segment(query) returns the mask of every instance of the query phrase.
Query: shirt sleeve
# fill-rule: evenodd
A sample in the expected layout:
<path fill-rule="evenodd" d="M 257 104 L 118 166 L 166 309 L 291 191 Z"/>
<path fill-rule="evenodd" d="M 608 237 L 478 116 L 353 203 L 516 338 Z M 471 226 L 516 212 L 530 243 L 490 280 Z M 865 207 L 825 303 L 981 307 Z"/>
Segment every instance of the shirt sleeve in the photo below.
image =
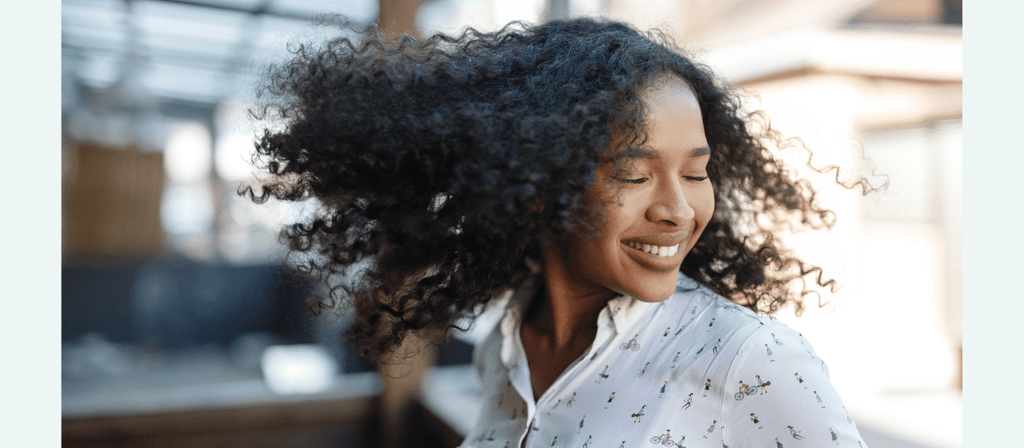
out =
<path fill-rule="evenodd" d="M 723 436 L 726 445 L 733 448 L 774 446 L 778 448 L 802 446 L 856 448 L 866 447 L 837 393 L 830 383 L 827 366 L 815 353 L 803 336 L 789 328 L 771 321 L 771 325 L 763 325 L 744 342 L 727 374 L 723 410 L 724 427 Z"/>

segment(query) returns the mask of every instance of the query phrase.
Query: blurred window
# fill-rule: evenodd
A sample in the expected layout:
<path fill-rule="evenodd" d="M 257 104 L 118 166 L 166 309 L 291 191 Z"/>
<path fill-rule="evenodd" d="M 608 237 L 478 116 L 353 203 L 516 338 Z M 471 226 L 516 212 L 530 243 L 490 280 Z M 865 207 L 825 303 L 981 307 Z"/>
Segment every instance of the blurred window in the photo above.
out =
<path fill-rule="evenodd" d="M 210 160 L 212 141 L 209 130 L 202 124 L 194 122 L 177 125 L 173 127 L 164 151 L 164 163 L 169 182 L 173 184 L 183 184 L 199 182 L 208 178 L 211 164 Z"/>
<path fill-rule="evenodd" d="M 252 178 L 253 172 L 251 161 L 253 150 L 253 137 L 237 132 L 232 132 L 224 136 L 218 138 L 215 153 L 215 166 L 218 176 L 224 180 L 235 181 L 244 181 Z"/>
<path fill-rule="evenodd" d="M 211 188 L 211 159 L 212 137 L 208 127 L 196 120 L 169 124 L 169 136 L 164 149 L 164 166 L 167 178 L 160 204 L 160 221 L 171 249 L 193 259 L 211 259 L 216 257 L 216 252 L 210 243 L 215 232 L 217 207 L 216 198 Z"/>
<path fill-rule="evenodd" d="M 933 163 L 934 152 L 929 150 L 929 129 L 921 127 L 878 130 L 864 132 L 862 139 L 865 154 L 875 165 L 876 171 L 889 177 L 889 189 L 877 195 L 866 198 L 862 216 L 868 219 L 886 221 L 900 221 L 923 222 L 931 220 L 933 205 L 930 199 L 932 192 L 929 184 L 931 175 L 934 170 Z"/>
<path fill-rule="evenodd" d="M 195 185 L 168 185 L 164 192 L 160 208 L 161 222 L 166 232 L 173 235 L 196 234 L 208 232 L 212 229 L 215 208 L 208 190 L 202 183 Z"/>
<path fill-rule="evenodd" d="M 876 172 L 888 176 L 890 184 L 887 191 L 865 198 L 862 212 L 865 219 L 884 221 L 943 223 L 951 216 L 959 216 L 959 193 L 962 183 L 960 174 L 962 167 L 961 152 L 962 122 L 958 119 L 941 121 L 910 127 L 864 131 L 861 135 L 865 156 L 874 163 Z M 865 176 L 870 176 L 871 172 L 865 172 Z"/>

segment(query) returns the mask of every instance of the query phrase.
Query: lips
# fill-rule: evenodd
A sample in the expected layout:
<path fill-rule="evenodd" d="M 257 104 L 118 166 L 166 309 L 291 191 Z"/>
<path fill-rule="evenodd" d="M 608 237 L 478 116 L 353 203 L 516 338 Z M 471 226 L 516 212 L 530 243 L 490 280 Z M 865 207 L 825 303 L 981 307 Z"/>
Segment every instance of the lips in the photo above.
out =
<path fill-rule="evenodd" d="M 684 247 L 686 238 L 690 235 L 688 231 L 683 233 L 665 234 L 646 237 L 631 238 L 620 241 L 625 252 L 638 263 L 647 268 L 658 271 L 669 271 L 678 269 L 685 254 L 680 248 Z"/>
<path fill-rule="evenodd" d="M 646 244 L 636 241 L 626 241 L 625 244 L 633 248 L 661 257 L 670 257 L 676 254 L 679 248 L 679 244 L 668 246 L 662 246 Z"/>

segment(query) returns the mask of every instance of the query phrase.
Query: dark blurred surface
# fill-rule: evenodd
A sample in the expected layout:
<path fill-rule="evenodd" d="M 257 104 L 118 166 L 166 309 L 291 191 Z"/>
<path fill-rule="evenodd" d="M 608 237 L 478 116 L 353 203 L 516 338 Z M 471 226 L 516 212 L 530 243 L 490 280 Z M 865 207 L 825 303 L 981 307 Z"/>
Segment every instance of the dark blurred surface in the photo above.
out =
<path fill-rule="evenodd" d="M 305 299 L 311 289 L 278 265 L 241 266 L 217 265 L 184 260 L 143 261 L 101 265 L 66 265 L 62 269 L 62 341 L 75 341 L 90 333 L 99 333 L 111 342 L 144 344 L 172 350 L 211 344 L 227 346 L 240 334 L 250 332 L 267 332 L 292 343 L 310 342 L 312 336 L 305 313 Z"/>

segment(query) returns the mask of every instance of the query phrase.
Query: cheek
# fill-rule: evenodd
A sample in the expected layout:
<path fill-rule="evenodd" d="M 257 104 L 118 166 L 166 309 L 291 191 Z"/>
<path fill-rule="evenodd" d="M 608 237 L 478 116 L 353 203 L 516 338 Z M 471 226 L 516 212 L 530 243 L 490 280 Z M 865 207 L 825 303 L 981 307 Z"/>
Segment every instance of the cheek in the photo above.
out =
<path fill-rule="evenodd" d="M 603 219 L 599 233 L 595 238 L 583 242 L 581 249 L 577 254 L 581 257 L 589 257 L 588 261 L 592 263 L 597 259 L 609 263 L 618 259 L 622 237 L 637 221 L 638 216 L 643 216 L 643 211 L 635 206 L 639 201 L 626 195 L 622 196 L 610 202 L 602 209 Z"/>
<path fill-rule="evenodd" d="M 615 195 L 609 194 L 599 200 L 603 202 L 600 208 L 601 218 L 598 239 L 606 240 L 617 239 L 625 229 L 629 227 L 635 219 L 636 210 L 634 210 L 638 198 L 628 192 L 620 192 Z"/>
<path fill-rule="evenodd" d="M 700 202 L 700 209 L 695 211 L 696 217 L 697 215 L 701 225 L 706 225 L 713 215 L 715 207 L 715 198 L 713 189 L 709 188 L 702 196 Z"/>
<path fill-rule="evenodd" d="M 698 234 L 698 238 L 703 232 L 714 215 L 715 206 L 714 189 L 709 186 L 695 194 L 690 205 L 694 210 L 694 219 Z"/>

